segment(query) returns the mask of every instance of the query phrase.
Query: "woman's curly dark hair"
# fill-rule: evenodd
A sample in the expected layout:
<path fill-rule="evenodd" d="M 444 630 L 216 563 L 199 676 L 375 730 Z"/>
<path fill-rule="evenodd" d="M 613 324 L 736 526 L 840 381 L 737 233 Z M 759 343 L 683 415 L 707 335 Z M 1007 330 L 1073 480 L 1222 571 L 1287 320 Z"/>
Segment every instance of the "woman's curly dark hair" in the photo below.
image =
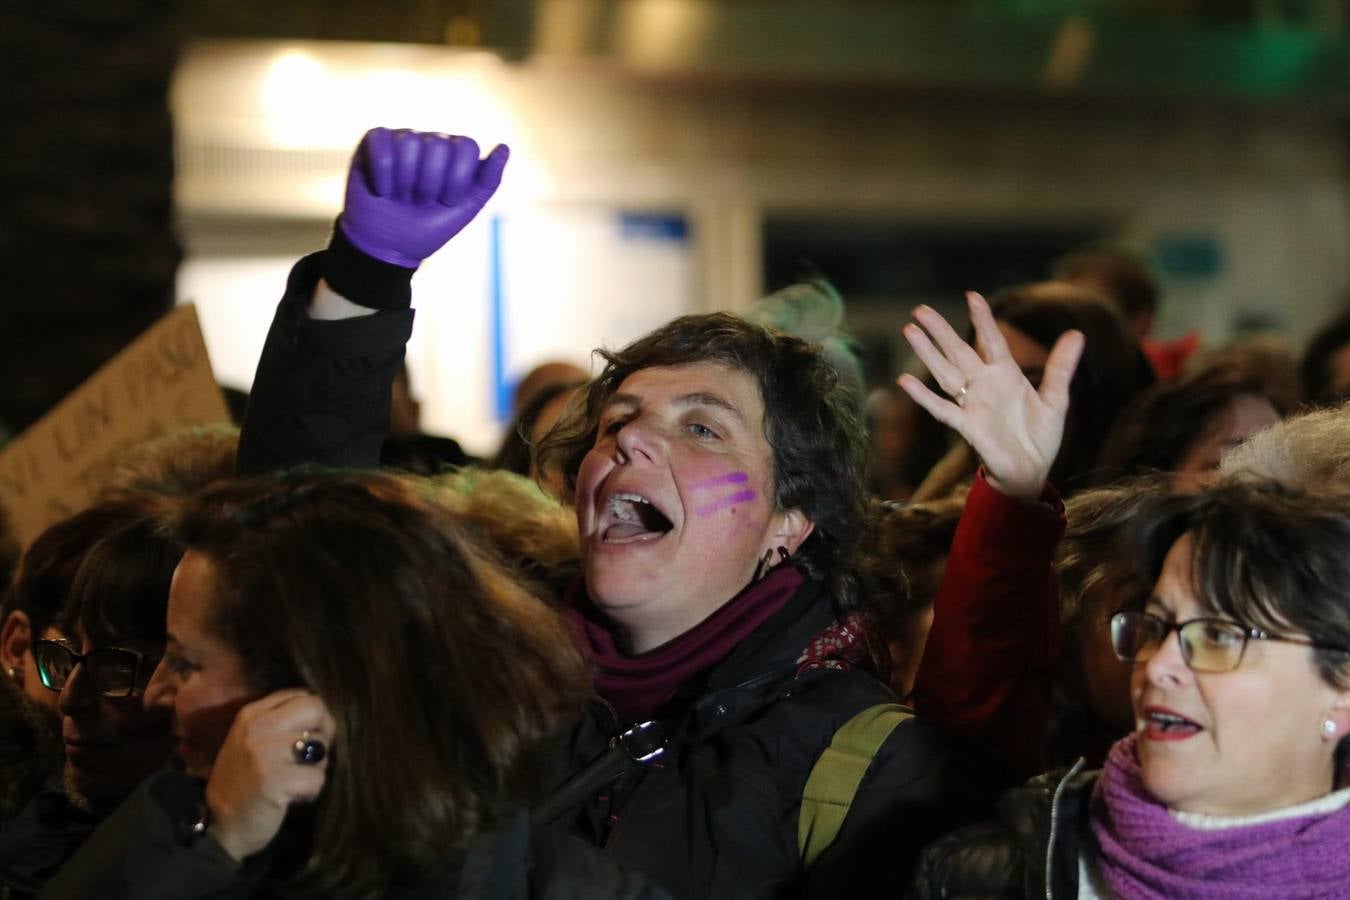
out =
<path fill-rule="evenodd" d="M 855 388 L 842 378 L 816 345 L 725 312 L 679 317 L 618 351 L 597 350 L 606 363 L 602 372 L 587 387 L 574 415 L 556 426 L 536 450 L 538 466 L 555 465 L 565 474 L 568 489 L 575 489 L 580 462 L 594 444 L 598 421 L 605 403 L 630 375 L 645 369 L 712 362 L 747 373 L 756 380 L 765 404 L 764 429 L 773 453 L 774 502 L 778 509 L 798 509 L 814 523 L 815 529 L 793 558 L 809 576 L 827 585 L 842 608 L 850 608 L 856 595 L 848 564 L 862 529 L 865 505 L 864 468 L 866 441 L 861 400 Z"/>

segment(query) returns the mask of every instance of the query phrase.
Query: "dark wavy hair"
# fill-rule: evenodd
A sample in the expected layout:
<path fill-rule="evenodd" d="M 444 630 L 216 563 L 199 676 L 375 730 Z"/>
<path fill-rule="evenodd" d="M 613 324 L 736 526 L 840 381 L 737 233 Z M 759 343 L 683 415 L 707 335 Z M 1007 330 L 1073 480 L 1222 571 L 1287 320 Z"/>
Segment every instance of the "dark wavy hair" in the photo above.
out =
<path fill-rule="evenodd" d="M 168 507 L 149 495 L 129 493 L 119 498 L 100 502 L 48 527 L 26 548 L 2 609 L 4 617 L 17 610 L 27 615 L 34 639 L 40 638 L 47 626 L 67 627 L 76 622 L 97 611 L 98 620 L 91 627 L 101 637 L 125 627 L 128 633 L 162 641 L 168 581 L 177 560 L 162 530 L 171 515 Z M 122 533 L 121 546 L 107 545 L 83 575 L 82 597 L 89 597 L 71 605 L 70 601 L 82 564 L 100 542 Z M 161 585 L 164 589 L 154 609 L 155 593 Z M 108 584 L 123 585 L 126 589 L 107 590 Z M 130 608 L 120 608 L 125 600 L 135 601 Z"/>
<path fill-rule="evenodd" d="M 165 640 L 165 622 L 170 584 L 182 550 L 172 535 L 171 522 L 174 505 L 147 496 L 138 500 L 124 498 L 99 505 L 78 515 L 103 516 L 110 527 L 84 550 L 72 579 L 69 596 L 61 616 L 61 626 L 68 636 L 81 631 L 97 644 L 115 645 L 132 637 L 161 647 Z M 143 672 L 143 682 L 149 679 L 150 671 Z"/>
<path fill-rule="evenodd" d="M 1158 384 L 1138 395 L 1122 413 L 1111 430 L 1096 464 L 1094 478 L 1098 485 L 1151 472 L 1170 473 L 1174 471 L 1192 444 L 1205 435 L 1237 399 L 1252 395 L 1267 400 L 1282 417 L 1289 411 L 1264 383 L 1224 366 L 1187 374 L 1172 381 Z"/>
<path fill-rule="evenodd" d="M 1141 574 L 1151 584 L 1157 580 L 1168 552 L 1187 533 L 1192 534 L 1191 571 L 1195 595 L 1209 613 L 1273 632 L 1295 632 L 1332 647 L 1350 648 L 1350 605 L 1346 601 L 1346 585 L 1350 585 L 1350 492 L 1304 492 L 1270 481 L 1232 477 L 1205 491 L 1183 495 L 1154 494 L 1136 513 L 1125 538 Z M 1350 688 L 1350 652 L 1314 648 L 1313 656 L 1317 671 L 1325 682 L 1342 690 Z"/>
<path fill-rule="evenodd" d="M 508 428 L 498 452 L 491 462 L 491 468 L 506 471 L 525 476 L 529 475 L 532 455 L 532 433 L 541 414 L 547 406 L 559 397 L 584 386 L 585 382 L 568 380 L 548 384 L 538 390 L 521 408 Z"/>
<path fill-rule="evenodd" d="M 815 524 L 814 530 L 793 558 L 810 577 L 827 585 L 840 605 L 851 606 L 856 594 L 848 565 L 861 532 L 865 508 L 864 468 L 866 442 L 861 399 L 856 389 L 834 369 L 817 345 L 725 312 L 679 317 L 618 351 L 598 350 L 606 365 L 588 386 L 573 418 L 558 424 L 536 450 L 539 467 L 556 463 L 573 491 L 582 459 L 595 443 L 597 425 L 605 403 L 631 375 L 643 369 L 711 362 L 747 373 L 756 380 L 765 405 L 764 428 L 773 456 L 774 501 L 777 509 L 798 509 Z"/>
<path fill-rule="evenodd" d="M 865 633 L 869 639 L 875 670 L 903 699 L 918 668 L 918 658 L 902 658 L 899 654 L 921 647 L 927 636 L 928 616 L 936 598 L 956 530 L 965 505 L 966 491 L 960 487 L 953 495 L 920 503 L 903 503 L 873 499 L 869 501 L 866 526 L 855 557 L 855 568 L 859 589 L 858 607 L 866 613 L 869 626 Z"/>
<path fill-rule="evenodd" d="M 1324 324 L 1310 340 L 1300 364 L 1300 381 L 1303 402 L 1317 406 L 1333 405 L 1346 398 L 1335 391 L 1333 383 L 1332 359 L 1336 354 L 1350 344 L 1350 304 L 1339 314 Z"/>
<path fill-rule="evenodd" d="M 1124 250 L 1107 246 L 1099 246 L 1074 251 L 1056 260 L 1051 267 L 1054 280 L 1099 287 L 1119 309 L 1124 316 L 1130 319 L 1142 315 L 1152 315 L 1158 308 L 1158 287 L 1142 260 Z"/>
<path fill-rule="evenodd" d="M 276 875 L 288 895 L 335 897 L 383 896 L 395 883 L 429 876 L 471 839 L 500 821 L 508 803 L 532 800 L 540 754 L 581 714 L 589 688 L 589 669 L 557 612 L 522 588 L 486 548 L 474 542 L 422 483 L 386 474 L 302 472 L 226 482 L 209 488 L 187 506 L 177 531 L 185 546 L 211 560 L 216 578 L 207 627 L 238 653 L 258 695 L 302 685 L 320 696 L 338 723 L 326 785 L 307 822 L 290 822 L 291 830 L 309 837 Z"/>
<path fill-rule="evenodd" d="M 957 526 L 965 506 L 966 492 L 959 489 L 954 495 L 920 503 L 902 503 L 874 500 L 869 503 L 867 524 L 856 559 L 864 606 L 879 632 L 889 639 L 901 639 L 907 635 L 916 620 L 935 600 Z"/>
<path fill-rule="evenodd" d="M 1154 474 L 1145 474 L 1108 486 L 1082 491 L 1065 503 L 1066 529 L 1053 558 L 1060 596 L 1060 626 L 1065 637 L 1062 654 L 1078 657 L 1078 633 L 1091 631 L 1090 618 L 1106 619 L 1117 610 L 1101 606 L 1107 599 L 1123 592 L 1135 600 L 1145 599 L 1152 585 L 1143 581 L 1122 545 L 1131 522 L 1154 495 L 1168 490 L 1168 480 Z"/>

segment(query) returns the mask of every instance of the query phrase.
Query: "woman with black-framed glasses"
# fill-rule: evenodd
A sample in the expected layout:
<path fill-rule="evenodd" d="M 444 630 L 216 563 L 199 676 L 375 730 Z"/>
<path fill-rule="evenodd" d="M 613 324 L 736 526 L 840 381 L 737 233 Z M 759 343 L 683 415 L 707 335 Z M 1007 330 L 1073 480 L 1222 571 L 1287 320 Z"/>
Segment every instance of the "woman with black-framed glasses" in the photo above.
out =
<path fill-rule="evenodd" d="M 1344 745 L 1350 732 L 1350 494 L 1305 494 L 1270 482 L 1230 480 L 1198 495 L 1156 497 L 1142 504 L 1130 534 L 1141 573 L 1155 584 L 1143 607 L 1120 610 L 1111 618 L 1111 643 L 1117 656 L 1132 664 L 1131 690 L 1137 730 L 1114 746 L 1101 772 L 1053 772 L 1006 796 L 1000 805 L 1001 821 L 958 832 L 928 849 L 915 888 L 917 897 L 967 895 L 1145 898 L 1350 897 L 1350 788 L 1337 789 Z"/>
<path fill-rule="evenodd" d="M 46 643 L 37 648 L 40 679 L 49 690 L 58 691 L 67 759 L 65 781 L 66 793 L 76 805 L 103 815 L 116 806 L 145 778 L 165 765 L 173 745 L 169 716 L 162 711 L 145 708 L 143 694 L 153 668 L 164 649 L 164 619 L 170 579 L 181 553 L 167 533 L 168 506 L 147 499 L 138 514 L 90 548 L 78 570 L 60 627 L 69 641 Z"/>
<path fill-rule="evenodd" d="M 164 620 L 170 580 L 181 553 L 167 531 L 173 503 L 150 495 L 130 496 L 104 501 L 68 520 L 66 530 L 89 535 L 91 543 L 82 549 L 73 544 L 67 550 L 80 553 L 62 609 L 54 624 L 62 638 L 33 641 L 36 682 L 56 697 L 65 757 L 60 786 L 38 793 L 0 835 L 0 885 L 19 897 L 35 894 L 101 821 L 146 778 L 166 766 L 173 744 L 171 721 L 165 711 L 145 708 L 143 695 L 153 670 L 164 649 Z"/>
<path fill-rule="evenodd" d="M 150 656 L 137 650 L 120 647 L 97 647 L 81 655 L 64 640 L 42 640 L 36 642 L 33 650 L 40 682 L 48 690 L 60 692 L 74 673 L 76 666 L 84 665 L 93 690 L 102 697 L 114 699 L 126 698 L 143 691 L 159 659 L 159 655 Z"/>

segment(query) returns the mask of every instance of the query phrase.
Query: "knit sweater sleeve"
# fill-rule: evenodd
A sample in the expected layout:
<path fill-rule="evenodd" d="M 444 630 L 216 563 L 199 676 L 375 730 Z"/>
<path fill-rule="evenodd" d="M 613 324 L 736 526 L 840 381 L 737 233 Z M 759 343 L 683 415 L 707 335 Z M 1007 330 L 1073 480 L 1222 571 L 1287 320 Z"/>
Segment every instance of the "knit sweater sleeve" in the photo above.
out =
<path fill-rule="evenodd" d="M 932 624 L 911 699 L 918 712 L 933 722 L 967 738 L 1005 766 L 1010 780 L 1022 780 L 1043 770 L 1043 746 L 1049 718 L 1052 668 L 1058 653 L 1058 591 L 1051 557 L 1065 527 L 1063 503 L 1048 485 L 1039 502 L 1030 504 L 1013 500 L 993 489 L 981 471 L 976 477 L 956 532 L 934 607 Z"/>

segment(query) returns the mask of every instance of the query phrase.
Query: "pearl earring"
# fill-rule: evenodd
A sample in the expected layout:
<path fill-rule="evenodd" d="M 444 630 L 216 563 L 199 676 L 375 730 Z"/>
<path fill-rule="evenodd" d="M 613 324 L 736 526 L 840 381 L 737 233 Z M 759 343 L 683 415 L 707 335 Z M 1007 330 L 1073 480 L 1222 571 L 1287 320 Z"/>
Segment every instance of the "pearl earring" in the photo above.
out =
<path fill-rule="evenodd" d="M 1337 726 L 1336 722 L 1330 719 L 1326 719 L 1322 724 L 1322 732 L 1326 737 L 1330 737 L 1336 734 L 1337 730 Z"/>

